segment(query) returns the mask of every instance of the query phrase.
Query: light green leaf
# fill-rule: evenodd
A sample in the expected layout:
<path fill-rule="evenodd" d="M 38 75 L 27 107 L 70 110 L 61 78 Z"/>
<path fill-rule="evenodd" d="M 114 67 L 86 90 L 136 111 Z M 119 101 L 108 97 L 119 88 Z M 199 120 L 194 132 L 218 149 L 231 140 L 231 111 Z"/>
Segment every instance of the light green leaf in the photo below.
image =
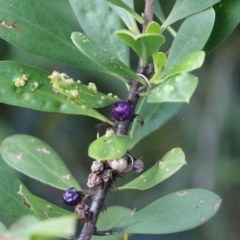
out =
<path fill-rule="evenodd" d="M 1 236 L 4 239 L 16 239 L 29 240 L 33 239 L 34 236 L 37 236 L 37 239 L 44 239 L 43 236 L 48 237 L 63 237 L 68 238 L 73 236 L 76 230 L 76 216 L 72 215 L 70 216 L 66 216 L 52 219 L 48 219 L 43 221 L 39 221 L 39 219 L 34 216 L 30 215 L 26 215 L 13 224 L 9 230 Z"/>
<path fill-rule="evenodd" d="M 98 46 L 100 45 L 94 41 L 83 34 L 78 32 L 73 32 L 71 36 L 71 38 L 73 42 L 80 51 L 89 58 L 102 68 L 104 68 L 106 73 L 110 74 L 120 79 L 121 80 L 126 81 L 126 79 L 131 78 L 143 83 L 144 82 L 142 78 L 137 75 L 129 68 L 123 63 L 113 54 L 107 49 L 104 49 Z"/>
<path fill-rule="evenodd" d="M 146 98 L 144 98 L 140 104 L 137 113 L 141 115 L 143 117 L 146 124 L 141 128 L 140 126 L 139 128 L 139 123 L 136 121 L 133 122 L 132 128 L 130 132 L 131 143 L 130 144 L 129 149 L 133 148 L 138 142 L 144 138 L 158 129 L 181 110 L 184 105 L 183 103 L 148 103 L 146 102 Z"/>
<path fill-rule="evenodd" d="M 69 114 L 77 114 L 89 116 L 93 117 L 105 122 L 112 124 L 109 120 L 92 108 L 80 105 L 74 104 L 67 99 L 61 96 L 56 94 L 52 89 L 51 83 L 48 77 L 50 74 L 43 70 L 30 66 L 15 62 L 8 61 L 0 62 L 0 102 L 6 103 L 6 104 L 29 108 L 41 111 L 54 112 L 64 113 Z M 22 82 L 24 86 L 20 86 L 17 84 Z M 24 82 L 23 78 L 27 79 Z"/>
<path fill-rule="evenodd" d="M 38 218 L 43 219 L 59 217 L 66 215 L 75 215 L 75 214 L 57 206 L 51 203 L 32 194 L 29 191 L 25 186 L 21 185 L 20 184 L 20 188 L 18 194 L 22 196 L 26 204 L 28 204 L 30 209 L 31 209 L 32 213 L 34 213 Z"/>
<path fill-rule="evenodd" d="M 155 72 L 153 76 L 150 80 L 151 84 L 152 82 L 153 84 L 158 77 L 164 68 L 164 67 L 166 63 L 166 55 L 162 52 L 156 52 L 152 55 L 154 66 L 154 72 Z"/>
<path fill-rule="evenodd" d="M 164 79 L 159 79 L 159 81 L 163 81 L 168 78 L 180 73 L 189 72 L 201 67 L 204 61 L 205 55 L 206 54 L 202 51 L 197 51 L 190 54 L 185 57 L 179 62 L 176 65 L 169 69 L 169 70 L 166 76 L 162 75 L 162 76 Z M 157 79 L 155 82 L 156 84 L 158 81 Z"/>
<path fill-rule="evenodd" d="M 129 49 L 120 39 L 116 37 L 115 31 L 122 29 L 124 25 L 116 13 L 110 8 L 108 3 L 104 0 L 80 0 L 82 1 L 74 0 L 68 0 L 80 24 L 86 35 L 93 39 L 100 44 L 103 48 L 108 49 L 114 55 L 118 56 L 119 59 L 127 65 L 129 65 Z"/>
<path fill-rule="evenodd" d="M 185 72 L 171 77 L 163 83 L 158 85 L 157 87 L 147 93 L 147 102 L 152 103 L 177 102 L 185 102 L 189 103 L 190 99 L 196 88 L 198 83 L 198 78 L 191 74 Z"/>
<path fill-rule="evenodd" d="M 24 215 L 31 214 L 31 213 L 30 209 L 26 206 L 24 205 L 22 197 L 20 197 L 17 193 L 19 189 L 19 186 L 21 183 L 17 178 L 8 168 L 8 166 L 5 166 L 6 164 L 2 159 L 0 156 L 0 192 L 1 190 L 0 199 L 0 212 L 1 212 L 13 218 L 13 219 L 17 219 Z"/>
<path fill-rule="evenodd" d="M 98 219 L 97 226 L 98 231 L 102 231 L 117 227 L 118 227 L 121 222 L 130 217 L 133 211 L 130 209 L 124 207 L 118 206 L 112 206 L 107 208 L 107 211 L 106 211 L 101 214 L 100 215 Z M 111 240 L 123 240 L 123 238 L 124 232 L 121 232 L 121 230 L 119 230 L 119 234 L 117 235 L 104 236 L 104 239 Z M 93 236 L 92 239 L 95 240 L 99 239 L 99 240 L 103 238 L 102 236 Z"/>
<path fill-rule="evenodd" d="M 140 24 L 143 24 L 144 23 L 144 19 L 131 8 L 129 7 L 130 6 L 123 1 L 121 0 L 106 0 L 106 1 L 119 7 L 124 9 L 130 13 Z"/>
<path fill-rule="evenodd" d="M 216 20 L 213 29 L 212 33 L 204 49 L 207 53 L 214 49 L 217 45 L 221 43 L 226 37 L 230 35 L 235 28 L 236 28 L 240 21 L 240 1 L 238 0 L 222 0 L 219 4 L 215 5 L 214 8 L 216 12 Z"/>
<path fill-rule="evenodd" d="M 164 43 L 165 39 L 163 35 L 162 36 L 160 32 L 156 33 L 159 29 L 161 29 L 159 25 L 157 23 L 158 27 L 154 22 L 152 22 L 147 30 L 150 31 L 143 34 L 138 34 L 136 35 L 127 30 L 120 30 L 116 32 L 117 36 L 119 37 L 125 42 L 138 54 L 141 59 L 141 65 L 144 66 L 148 63 L 147 62 L 148 58 L 155 52 L 157 52 L 162 44 Z"/>
<path fill-rule="evenodd" d="M 185 156 L 183 152 L 180 148 L 175 148 L 170 151 L 156 164 L 138 177 L 136 178 L 132 181 L 118 188 L 119 190 L 130 189 L 145 190 L 153 187 L 168 178 L 176 172 L 184 165 L 186 164 L 185 160 Z"/>
<path fill-rule="evenodd" d="M 128 28 L 131 32 L 136 33 L 140 33 L 134 17 L 129 12 L 124 9 L 112 4 L 111 3 L 111 7 L 118 15 Z M 134 8 L 134 4 L 133 0 L 124 0 L 124 1 L 129 7 L 133 9 Z"/>
<path fill-rule="evenodd" d="M 7 229 L 5 225 L 1 222 L 0 223 L 0 237 L 1 235 L 1 234 L 7 231 Z"/>
<path fill-rule="evenodd" d="M 64 190 L 70 187 L 74 187 L 79 190 L 81 189 L 79 185 L 70 172 L 62 160 L 57 154 L 49 145 L 42 141 L 34 137 L 25 135 L 14 135 L 5 139 L 2 143 L 0 148 L 1 154 L 4 160 L 12 167 L 18 171 L 23 173 L 32 178 L 49 185 Z"/>
<path fill-rule="evenodd" d="M 129 233 L 148 234 L 164 234 L 178 232 L 188 230 L 196 227 L 203 224 L 207 221 L 214 215 L 215 215 L 220 206 L 221 202 L 220 197 L 206 190 L 200 189 L 189 189 L 170 194 L 154 202 L 148 206 L 141 210 L 135 213 L 131 218 L 127 218 L 123 223 L 122 221 L 120 228 L 122 227 L 124 231 Z"/>
<path fill-rule="evenodd" d="M 105 69 L 101 66 L 96 64 L 78 51 L 70 39 L 71 33 L 76 30 L 50 8 L 40 1 L 32 0 L 12 0 L 10 3 L 9 0 L 1 0 L 1 4 L 0 13 L 1 19 L 4 23 L 0 28 L 0 37 L 14 45 L 31 53 L 55 60 L 76 66 L 97 71 L 105 72 Z"/>
<path fill-rule="evenodd" d="M 183 58 L 192 53 L 198 51 L 202 49 L 206 43 L 211 33 L 213 26 L 215 18 L 215 11 L 211 8 L 207 10 L 189 17 L 184 21 L 179 30 L 175 39 L 174 40 L 168 56 L 166 65 L 164 71 L 161 73 L 160 78 L 167 75 L 170 69 L 182 60 Z"/>
<path fill-rule="evenodd" d="M 200 12 L 210 7 L 220 1 L 221 0 L 206 0 L 202 1 L 186 0 L 177 0 L 172 10 L 166 20 L 163 24 L 163 28 L 165 28 L 175 22 L 179 20 L 192 15 Z"/>
<path fill-rule="evenodd" d="M 124 135 L 111 134 L 109 135 L 107 134 L 97 139 L 90 144 L 88 151 L 88 155 L 92 158 L 93 158 L 97 160 L 112 160 L 121 158 L 127 152 L 130 139 L 128 136 Z"/>

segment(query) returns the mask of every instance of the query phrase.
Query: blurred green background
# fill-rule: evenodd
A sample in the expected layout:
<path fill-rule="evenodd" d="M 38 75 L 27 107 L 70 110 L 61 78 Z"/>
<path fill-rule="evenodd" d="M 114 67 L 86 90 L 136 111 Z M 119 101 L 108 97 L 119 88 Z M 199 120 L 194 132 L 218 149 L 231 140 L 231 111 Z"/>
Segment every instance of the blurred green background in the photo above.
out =
<path fill-rule="evenodd" d="M 135 235 L 131 239 L 191 240 L 240 240 L 240 234 L 240 104 L 240 27 L 238 27 L 227 40 L 208 55 L 202 68 L 194 72 L 199 78 L 199 85 L 189 104 L 176 116 L 160 129 L 139 143 L 132 151 L 133 155 L 143 158 L 146 170 L 151 166 L 168 151 L 175 147 L 181 147 L 186 155 L 187 165 L 169 179 L 150 190 L 142 192 L 137 191 L 109 192 L 106 201 L 106 206 L 119 205 L 131 208 L 142 208 L 158 198 L 172 192 L 188 188 L 202 188 L 212 191 L 220 196 L 223 200 L 222 205 L 218 213 L 208 222 L 196 229 L 181 233 L 158 236 Z M 82 187 L 87 188 L 86 181 L 92 161 L 87 155 L 88 146 L 96 137 L 96 130 L 94 126 L 99 122 L 89 117 L 39 112 L 32 110 L 0 104 L 0 140 L 13 134 L 27 134 L 36 136 L 51 145 L 63 159 Z M 111 92 L 124 99 L 127 93 L 124 84 L 106 75 L 79 69 L 27 53 L 15 47 L 0 39 L 0 60 L 14 60 L 37 66 L 51 72 L 55 70 L 66 73 L 70 76 L 85 83 L 92 81 L 98 85 L 99 90 L 106 93 Z M 61 201 L 62 192 L 37 182 L 23 175 L 16 173 L 32 193 L 64 207 Z M 78 30 L 81 30 L 67 0 L 43 0 Z M 136 177 L 135 173 L 129 172 L 125 178 L 117 181 L 119 186 Z M 169 12 L 174 1 L 168 1 L 164 7 L 165 14 Z M 137 57 L 132 53 L 131 60 L 134 70 L 137 64 Z M 102 113 L 110 117 L 110 107 L 101 110 Z M 143 1 L 137 1 L 136 8 L 141 12 Z M 167 34 L 167 39 L 171 44 L 171 37 Z M 168 49 L 169 44 L 165 44 L 163 48 Z"/>

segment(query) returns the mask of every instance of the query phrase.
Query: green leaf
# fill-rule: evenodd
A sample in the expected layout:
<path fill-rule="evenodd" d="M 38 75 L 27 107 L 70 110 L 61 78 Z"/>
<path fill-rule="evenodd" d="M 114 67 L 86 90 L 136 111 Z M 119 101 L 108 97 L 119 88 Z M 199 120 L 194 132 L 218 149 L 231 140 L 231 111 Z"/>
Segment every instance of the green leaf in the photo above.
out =
<path fill-rule="evenodd" d="M 6 164 L 2 159 L 0 156 L 0 192 L 1 190 L 0 199 L 0 212 L 1 212 L 15 219 L 17 219 L 24 215 L 31 214 L 31 213 L 30 209 L 26 206 L 24 205 L 22 197 L 20 197 L 17 193 L 19 189 L 19 186 L 21 183 L 13 173 L 5 166 Z"/>
<path fill-rule="evenodd" d="M 21 185 L 20 184 L 20 188 L 18 194 L 22 196 L 24 199 L 26 204 L 28 204 L 30 209 L 31 209 L 32 213 L 34 213 L 38 218 L 43 219 L 59 217 L 66 215 L 75 215 L 75 214 L 57 206 L 51 203 L 32 194 L 29 191 L 25 186 Z"/>
<path fill-rule="evenodd" d="M 164 14 L 163 12 L 159 1 L 154 1 L 154 8 L 153 6 L 154 13 L 158 19 L 162 22 L 164 22 L 165 18 Z"/>
<path fill-rule="evenodd" d="M 163 81 L 168 78 L 173 76 L 179 73 L 189 72 L 201 67 L 204 61 L 205 55 L 206 54 L 202 51 L 197 51 L 190 54 L 185 57 L 179 62 L 176 65 L 169 69 L 168 73 L 165 72 L 165 75 L 163 75 L 164 79 L 160 79 L 159 80 L 159 81 Z M 156 80 L 155 83 L 158 82 L 158 80 Z"/>
<path fill-rule="evenodd" d="M 198 83 L 198 78 L 193 75 L 186 72 L 176 75 L 175 75 L 163 83 L 158 85 L 157 87 L 147 93 L 147 102 L 152 103 L 177 102 L 185 102 L 189 103 L 190 99 L 196 88 Z"/>
<path fill-rule="evenodd" d="M 134 18 L 129 12 L 124 9 L 112 4 L 111 3 L 111 7 L 118 15 L 128 28 L 131 32 L 136 33 L 140 33 L 138 27 Z M 133 0 L 124 0 L 125 3 L 128 4 L 129 7 L 132 8 L 134 7 L 134 3 Z"/>
<path fill-rule="evenodd" d="M 133 122 L 132 130 L 130 132 L 131 143 L 130 144 L 129 149 L 133 148 L 138 142 L 150 134 L 158 129 L 181 110 L 184 105 L 183 103 L 160 103 L 162 104 L 156 103 L 157 104 L 152 103 L 148 103 L 146 102 L 146 98 L 144 98 L 140 104 L 137 113 L 141 115 L 144 119 L 145 123 L 143 127 L 139 127 L 139 123 L 136 121 Z"/>
<path fill-rule="evenodd" d="M 179 20 L 192 15 L 200 12 L 210 7 L 220 1 L 221 0 L 207 0 L 203 1 L 183 0 L 177 0 L 172 10 L 166 20 L 163 24 L 163 28 L 165 28 L 175 22 Z"/>
<path fill-rule="evenodd" d="M 107 134 L 97 139 L 90 144 L 88 151 L 88 155 L 92 158 L 96 159 L 97 160 L 112 160 L 121 158 L 127 151 L 130 140 L 129 136 L 123 135 L 112 134 Z"/>
<path fill-rule="evenodd" d="M 80 2 L 77 0 L 68 0 L 80 24 L 86 35 L 93 39 L 100 44 L 103 48 L 107 49 L 119 58 L 123 62 L 127 65 L 129 65 L 129 50 L 127 46 L 121 41 L 116 36 L 115 31 L 119 30 L 119 29 L 123 28 L 123 24 L 117 14 L 110 8 L 108 3 L 104 0 L 97 0 L 99 1 L 91 0 L 81 0 Z"/>
<path fill-rule="evenodd" d="M 144 19 L 131 8 L 123 1 L 121 0 L 106 0 L 106 1 L 119 7 L 124 9 L 130 13 L 140 24 L 143 24 L 144 23 Z"/>
<path fill-rule="evenodd" d="M 55 92 L 55 93 L 60 94 L 65 97 L 72 103 L 75 103 L 76 105 L 85 106 L 87 110 L 88 106 L 95 108 L 98 108 L 107 106 L 116 102 L 120 100 L 119 98 L 111 96 L 106 95 L 99 92 L 98 93 L 97 87 L 94 83 L 90 82 L 88 86 L 83 84 L 82 85 L 80 81 L 75 81 L 64 73 L 59 73 L 55 71 L 48 77 L 51 79 L 52 87 Z"/>
<path fill-rule="evenodd" d="M 119 190 L 130 189 L 145 190 L 153 187 L 168 178 L 176 172 L 184 165 L 186 164 L 185 160 L 185 156 L 183 152 L 180 148 L 175 148 L 170 151 L 156 164 L 138 177 L 136 178 L 132 181 L 118 188 Z"/>
<path fill-rule="evenodd" d="M 105 72 L 105 69 L 98 65 L 97 65 L 78 51 L 70 39 L 71 33 L 76 30 L 50 8 L 40 1 L 30 0 L 12 0 L 10 3 L 9 0 L 1 0 L 0 14 L 2 23 L 0 27 L 0 37 L 14 45 L 31 53 L 48 58 L 80 67 L 97 71 Z"/>
<path fill-rule="evenodd" d="M 214 25 L 212 33 L 204 49 L 207 53 L 214 49 L 217 46 L 228 36 L 232 33 L 232 31 L 236 28 L 240 21 L 240 1 L 238 0 L 222 0 L 219 4 L 215 5 L 214 8 L 216 12 L 216 18 L 215 25 Z"/>
<path fill-rule="evenodd" d="M 107 209 L 108 210 L 101 214 L 100 215 L 98 219 L 97 226 L 98 231 L 102 231 L 117 227 L 118 227 L 121 222 L 130 217 L 133 211 L 132 210 L 125 207 L 117 206 L 112 206 L 107 208 Z M 123 232 L 119 231 L 119 234 L 117 235 L 104 236 L 104 240 L 105 239 L 110 240 L 122 240 L 123 238 Z M 103 237 L 101 236 L 93 236 L 92 238 L 93 240 L 102 239 Z"/>
<path fill-rule="evenodd" d="M 207 221 L 214 215 L 215 215 L 220 206 L 221 202 L 220 197 L 206 190 L 200 189 L 189 189 L 170 194 L 154 202 L 148 206 L 141 210 L 135 213 L 131 218 L 127 218 L 123 223 L 122 221 L 120 228 L 122 227 L 124 231 L 129 233 L 150 234 L 164 234 L 178 232 L 188 230 L 196 227 L 203 224 Z"/>
<path fill-rule="evenodd" d="M 161 32 L 157 32 L 158 30 L 161 31 L 161 29 L 159 25 L 154 22 L 152 22 L 148 27 L 147 32 L 143 34 L 134 34 L 131 32 L 127 30 L 120 30 L 116 32 L 117 36 L 123 40 L 125 42 L 138 54 L 142 61 L 141 65 L 144 66 L 147 64 L 148 59 L 153 53 L 158 51 L 160 46 L 164 43 L 165 39 L 163 35 L 161 35 Z"/>
<path fill-rule="evenodd" d="M 160 77 L 167 75 L 170 69 L 178 63 L 185 57 L 193 52 L 201 50 L 204 46 L 208 39 L 211 33 L 213 26 L 215 18 L 215 11 L 211 8 L 207 10 L 189 17 L 184 21 L 179 30 L 170 50 L 165 69 L 161 74 Z"/>
<path fill-rule="evenodd" d="M 20 219 L 12 225 L 8 232 L 7 232 L 1 236 L 4 239 L 20 239 L 29 240 L 33 239 L 34 236 L 37 236 L 37 239 L 44 239 L 43 236 L 48 237 L 63 237 L 68 238 L 73 236 L 76 230 L 76 216 L 72 215 L 70 216 L 66 216 L 52 219 L 48 219 L 43 221 L 39 221 L 35 216 L 30 215 L 26 215 Z"/>
<path fill-rule="evenodd" d="M 144 82 L 142 78 L 137 75 L 129 68 L 123 63 L 113 54 L 107 49 L 104 49 L 98 46 L 100 45 L 94 41 L 83 34 L 79 32 L 73 32 L 71 36 L 71 38 L 73 42 L 80 51 L 89 58 L 102 68 L 104 68 L 106 73 L 110 74 L 121 80 L 126 81 L 127 78 L 132 78 L 138 81 L 143 83 Z"/>
<path fill-rule="evenodd" d="M 158 77 L 164 68 L 164 67 L 166 63 L 166 55 L 162 52 L 156 52 L 152 55 L 154 66 L 154 72 L 155 72 L 153 76 L 150 80 L 151 83 L 155 83 L 155 81 Z"/>
<path fill-rule="evenodd" d="M 34 137 L 25 135 L 14 135 L 5 139 L 2 143 L 0 149 L 3 159 L 12 167 L 18 171 L 23 173 L 32 178 L 56 188 L 65 190 L 70 187 L 74 187 L 79 190 L 81 189 L 77 182 L 71 174 L 69 170 L 61 159 L 53 149 L 49 145 L 42 141 Z"/>
<path fill-rule="evenodd" d="M 1 222 L 0 223 L 0 237 L 1 235 L 1 234 L 7 231 L 7 229 L 5 225 Z"/>
<path fill-rule="evenodd" d="M 49 77 L 49 73 L 43 70 L 30 66 L 15 62 L 4 61 L 0 63 L 0 102 L 21 107 L 29 108 L 41 111 L 54 112 L 64 113 L 69 114 L 77 114 L 89 116 L 93 117 L 105 122 L 112 124 L 109 120 L 92 108 L 75 104 L 63 97 L 53 92 Z M 24 86 L 20 86 L 16 84 L 22 81 Z M 23 78 L 28 79 L 24 81 Z"/>

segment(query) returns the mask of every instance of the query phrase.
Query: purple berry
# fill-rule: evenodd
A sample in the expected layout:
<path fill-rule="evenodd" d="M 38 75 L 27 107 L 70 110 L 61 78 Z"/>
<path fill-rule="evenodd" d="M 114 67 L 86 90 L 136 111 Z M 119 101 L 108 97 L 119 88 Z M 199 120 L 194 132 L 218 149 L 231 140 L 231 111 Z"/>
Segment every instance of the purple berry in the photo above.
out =
<path fill-rule="evenodd" d="M 128 120 L 132 117 L 133 113 L 133 110 L 130 104 L 126 101 L 120 101 L 116 103 L 115 103 L 112 108 L 112 114 L 114 119 L 118 121 L 124 121 Z"/>
<path fill-rule="evenodd" d="M 63 197 L 63 201 L 66 205 L 70 206 L 74 206 L 78 204 L 81 200 L 81 197 L 78 191 L 73 187 L 72 187 L 68 189 L 64 192 Z"/>

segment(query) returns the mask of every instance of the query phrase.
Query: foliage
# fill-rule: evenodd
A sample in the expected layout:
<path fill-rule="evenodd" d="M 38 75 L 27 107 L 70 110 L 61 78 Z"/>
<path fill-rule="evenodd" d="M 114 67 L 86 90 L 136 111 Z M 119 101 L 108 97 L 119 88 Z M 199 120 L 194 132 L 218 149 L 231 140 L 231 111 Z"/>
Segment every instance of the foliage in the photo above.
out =
<path fill-rule="evenodd" d="M 133 1 L 111 0 L 68 0 L 84 32 L 78 32 L 64 19 L 40 1 L 28 0 L 1 0 L 1 8 L 0 37 L 12 44 L 34 54 L 89 70 L 103 72 L 116 78 L 112 81 L 122 80 L 124 84 L 129 84 L 129 79 L 133 79 L 144 86 L 144 91 L 140 93 L 141 98 L 135 112 L 144 117 L 145 124 L 141 130 L 136 121 L 133 122 L 129 136 L 116 134 L 108 130 L 106 134 L 93 141 L 89 146 L 88 153 L 90 157 L 105 164 L 109 161 L 129 155 L 129 151 L 141 140 L 158 129 L 167 121 L 178 113 L 184 105 L 189 102 L 198 84 L 198 78 L 189 72 L 202 66 L 205 56 L 204 50 L 209 52 L 231 33 L 240 20 L 236 12 L 240 10 L 240 6 L 236 0 L 223 1 L 215 0 L 200 1 L 177 0 L 169 16 L 165 19 L 160 4 L 156 1 L 155 14 L 162 24 L 153 21 L 146 26 L 146 31 L 141 33 L 137 26 L 136 20 L 141 24 L 145 23 L 145 18 L 133 10 Z M 35 67 L 12 61 L 1 61 L 0 66 L 0 101 L 7 104 L 43 111 L 85 115 L 99 120 L 110 126 L 118 124 L 99 113 L 96 109 L 109 106 L 120 99 L 116 96 L 99 92 L 94 82 L 85 85 L 63 73 L 54 71 L 50 73 Z M 118 206 L 111 207 L 106 214 L 101 214 L 97 226 L 119 236 L 126 234 L 160 234 L 184 231 L 198 226 L 210 219 L 220 207 L 221 200 L 217 195 L 202 189 L 189 189 L 172 193 L 157 200 L 135 213 L 129 209 Z M 6 228 L 2 222 L 0 226 L 0 237 L 16 237 L 30 239 L 38 235 L 42 239 L 49 236 L 73 236 L 75 229 L 76 215 L 33 195 L 9 170 L 0 158 L 0 187 L 3 193 L 0 198 L 0 210 L 17 221 L 17 227 Z M 64 162 L 48 144 L 35 137 L 17 134 L 6 138 L 1 144 L 0 150 L 3 160 L 14 169 L 32 178 L 56 188 L 64 190 L 70 187 L 81 188 L 66 166 Z M 175 173 L 185 164 L 185 157 L 181 148 L 173 148 L 158 163 L 130 182 L 118 188 L 120 190 L 132 189 L 146 190 L 155 186 Z M 138 55 L 141 69 L 145 69 L 153 61 L 154 71 L 148 77 L 146 85 L 146 76 L 134 72 L 129 66 L 129 47 Z M 168 54 L 163 53 L 160 48 L 166 39 L 164 31 L 169 31 L 175 36 Z M 176 34 L 170 25 L 180 20 L 184 20 Z M 222 22 L 222 15 L 232 16 Z M 114 235 L 108 239 L 117 239 Z M 119 216 L 113 221 L 113 216 Z M 26 231 L 26 224 L 30 225 Z"/>

